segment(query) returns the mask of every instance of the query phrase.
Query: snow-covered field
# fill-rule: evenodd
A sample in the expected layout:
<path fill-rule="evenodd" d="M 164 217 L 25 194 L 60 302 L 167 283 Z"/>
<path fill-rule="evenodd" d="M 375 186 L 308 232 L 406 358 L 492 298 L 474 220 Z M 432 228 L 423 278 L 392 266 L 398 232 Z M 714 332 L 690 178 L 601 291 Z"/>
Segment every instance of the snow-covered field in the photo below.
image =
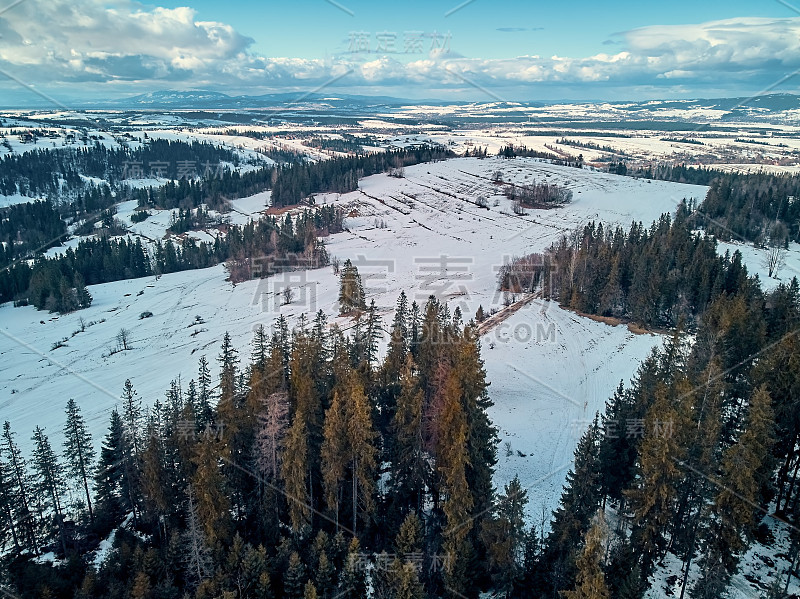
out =
<path fill-rule="evenodd" d="M 330 255 L 352 260 L 362 273 L 369 298 L 374 298 L 388 325 L 400 290 L 421 304 L 433 293 L 471 317 L 479 306 L 501 308 L 503 299 L 496 291 L 497 268 L 512 256 L 546 248 L 562 234 L 591 219 L 628 225 L 633 219 L 649 222 L 687 197 L 703 198 L 705 188 L 671 183 L 643 181 L 543 163 L 532 159 L 459 159 L 407 168 L 403 180 L 377 175 L 361 181 L 361 190 L 348 194 L 319 196 L 316 201 L 337 203 L 347 208 L 346 231 L 325 240 Z M 233 286 L 227 279 L 224 266 L 93 286 L 94 305 L 77 313 L 60 316 L 7 304 L 0 307 L 0 420 L 9 420 L 25 446 L 35 425 L 43 426 L 58 444 L 65 402 L 73 396 L 83 408 L 98 442 L 127 377 L 148 404 L 163 395 L 173 377 L 185 383 L 195 376 L 201 354 L 214 363 L 223 333 L 229 330 L 237 347 L 246 356 L 253 329 L 261 323 L 268 327 L 283 313 L 294 325 L 301 314 L 322 310 L 345 329 L 351 322 L 337 317 L 338 281 L 330 268 L 294 273 Z M 619 381 L 630 379 L 639 360 L 661 340 L 581 318 L 556 306 L 532 302 L 484 337 L 484 356 L 495 406 L 491 412 L 500 430 L 501 446 L 510 442 L 515 456 L 507 458 L 502 447 L 497 479 L 500 485 L 518 473 L 531 488 L 531 511 L 554 507 L 576 439 Z M 505 179 L 525 182 L 544 180 L 566 183 L 575 193 L 572 205 L 515 217 L 490 174 L 501 169 Z M 268 194 L 234 202 L 235 217 L 244 220 L 264 206 Z M 145 236 L 163 234 L 166 212 L 136 225 Z M 117 333 L 123 328 L 131 331 L 132 350 L 114 353 Z M 287 284 L 296 291 L 292 305 L 280 306 L 277 296 Z M 489 209 L 471 203 L 480 195 L 487 197 Z M 124 221 L 133 206 L 122 205 L 119 215 Z M 81 319 L 90 326 L 79 333 Z M 66 338 L 64 347 L 52 348 Z"/>
<path fill-rule="evenodd" d="M 454 159 L 406 168 L 404 179 L 378 175 L 362 180 L 358 192 L 318 195 L 316 204 L 333 203 L 345 209 L 347 231 L 325 239 L 330 256 L 352 260 L 362 275 L 369 299 L 374 299 L 387 326 L 401 289 L 413 300 L 423 304 L 431 293 L 471 318 L 480 305 L 487 311 L 504 305 L 495 285 L 499 267 L 511 257 L 545 249 L 565 233 L 592 220 L 626 227 L 634 220 L 648 224 L 664 212 L 673 212 L 682 198 L 704 199 L 706 187 L 635 179 L 545 163 L 536 159 Z M 92 286 L 93 304 L 87 309 L 60 317 L 28 307 L 0 306 L 0 420 L 9 420 L 25 450 L 30 451 L 29 436 L 36 425 L 44 427 L 56 445 L 60 444 L 64 405 L 72 397 L 82 406 L 97 444 L 105 432 L 110 411 L 117 406 L 125 378 L 130 378 L 147 405 L 162 397 L 173 378 L 185 383 L 196 376 L 198 359 L 205 354 L 215 371 L 221 338 L 226 330 L 245 359 L 254 328 L 261 324 L 269 328 L 282 313 L 293 327 L 301 315 L 321 311 L 345 330 L 353 323 L 337 316 L 338 280 L 330 267 L 231 285 L 222 265 L 213 268 Z M 635 335 L 624 326 L 615 327 L 582 317 L 543 300 L 533 300 L 483 336 L 481 343 L 493 406 L 489 411 L 500 437 L 496 483 L 499 488 L 518 474 L 529 493 L 528 518 L 538 523 L 556 507 L 577 440 L 621 380 L 627 383 L 643 358 L 663 340 L 657 335 Z M 568 186 L 574 193 L 572 204 L 516 216 L 492 176 L 498 169 L 506 182 L 548 181 Z M 233 202 L 229 220 L 240 223 L 256 217 L 269 201 L 269 192 Z M 163 236 L 169 221 L 169 211 L 153 211 L 151 218 L 130 228 L 149 241 Z M 740 249 L 751 272 L 758 272 L 768 287 L 778 283 L 762 272 L 760 251 L 742 244 L 721 244 L 720 251 Z M 761 554 L 781 565 L 775 550 L 755 549 L 745 558 L 748 572 L 769 567 Z M 800 247 L 791 246 L 781 278 L 787 281 L 800 267 Z M 669 564 L 650 592 L 652 597 L 662 596 L 668 575 L 679 570 Z M 115 352 L 119 330 L 130 330 L 131 350 Z M 740 575 L 734 582 L 736 599 L 751 596 L 752 589 Z M 129 202 L 119 206 L 118 217 L 127 225 L 136 206 Z M 292 303 L 284 306 L 279 296 L 287 284 L 295 291 Z M 486 208 L 476 203 L 477 198 L 486 198 Z"/>

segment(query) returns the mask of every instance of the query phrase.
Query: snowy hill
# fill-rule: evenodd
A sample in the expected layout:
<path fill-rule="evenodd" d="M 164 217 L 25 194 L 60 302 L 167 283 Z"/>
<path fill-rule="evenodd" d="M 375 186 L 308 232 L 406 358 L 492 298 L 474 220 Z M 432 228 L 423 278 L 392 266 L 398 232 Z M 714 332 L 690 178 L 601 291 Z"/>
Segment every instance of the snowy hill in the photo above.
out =
<path fill-rule="evenodd" d="M 402 180 L 381 174 L 362 180 L 359 192 L 317 197 L 318 203 L 332 202 L 347 209 L 346 232 L 325 239 L 330 255 L 352 260 L 364 277 L 368 298 L 374 298 L 387 324 L 401 289 L 420 304 L 433 293 L 472 318 L 478 307 L 502 309 L 503 299 L 496 290 L 497 269 L 512 256 L 541 250 L 578 225 L 592 219 L 627 226 L 632 219 L 648 222 L 674 208 L 683 197 L 703 198 L 705 187 L 646 181 L 548 164 L 532 159 L 503 160 L 455 159 L 407 168 Z M 271 326 L 281 313 L 294 325 L 301 314 L 322 310 L 345 329 L 352 323 L 337 316 L 338 280 L 329 268 L 246 282 L 235 286 L 227 282 L 223 266 L 93 286 L 91 308 L 61 316 L 6 304 L 0 307 L 0 365 L 1 419 L 10 421 L 25 445 L 30 431 L 39 424 L 59 443 L 65 402 L 71 396 L 82 406 L 97 441 L 104 433 L 110 411 L 117 404 L 124 380 L 129 377 L 147 404 L 162 396 L 177 372 L 184 384 L 196 375 L 198 358 L 205 354 L 213 364 L 223 333 L 229 330 L 236 346 L 246 351 L 256 325 Z M 501 458 L 497 482 L 508 480 L 516 473 L 530 483 L 555 470 L 532 495 L 531 513 L 554 505 L 577 437 L 620 380 L 631 377 L 639 361 L 660 339 L 578 317 L 555 306 L 532 302 L 484 337 L 484 352 L 495 407 L 492 414 L 501 430 L 501 445 L 506 442 L 529 457 Z M 554 210 L 531 210 L 517 217 L 490 175 L 500 169 L 508 181 L 546 180 L 568 185 L 575 194 L 572 204 Z M 114 353 L 120 329 L 130 330 L 132 350 Z M 287 284 L 295 290 L 295 301 L 283 307 L 277 297 Z M 472 203 L 479 196 L 487 197 L 488 209 Z M 253 202 L 241 200 L 241 206 L 254 210 Z M 81 321 L 92 324 L 80 333 Z"/>

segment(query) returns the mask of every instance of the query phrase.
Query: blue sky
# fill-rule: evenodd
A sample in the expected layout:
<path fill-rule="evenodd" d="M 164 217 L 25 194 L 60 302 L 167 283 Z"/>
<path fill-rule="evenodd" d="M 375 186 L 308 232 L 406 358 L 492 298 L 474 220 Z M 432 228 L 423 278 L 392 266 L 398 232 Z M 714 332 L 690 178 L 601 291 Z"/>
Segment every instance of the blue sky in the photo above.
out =
<path fill-rule="evenodd" d="M 5 11 L 0 1 L 0 93 L 22 98 L 31 95 L 29 85 L 59 98 L 117 97 L 164 89 L 211 89 L 233 94 L 305 91 L 320 88 L 333 92 L 467 100 L 601 100 L 748 95 L 766 90 L 797 92 L 800 77 L 789 77 L 800 68 L 800 10 L 781 0 L 672 1 L 667 4 L 626 0 L 613 2 L 582 1 L 562 2 L 476 0 L 381 2 L 358 0 L 298 0 L 293 2 L 181 0 L 141 3 L 128 0 L 25 0 Z"/>
<path fill-rule="evenodd" d="M 705 22 L 738 17 L 793 17 L 799 15 L 778 1 L 760 0 L 703 1 L 673 0 L 667 3 L 632 0 L 602 2 L 595 0 L 558 1 L 524 0 L 474 0 L 465 5 L 464 0 L 432 1 L 410 0 L 399 2 L 348 0 L 337 2 L 345 11 L 324 0 L 299 0 L 288 2 L 237 0 L 227 3 L 210 0 L 199 0 L 188 4 L 197 10 L 197 19 L 223 21 L 232 25 L 241 33 L 255 39 L 254 50 L 269 56 L 291 55 L 306 58 L 317 58 L 346 49 L 350 31 L 382 32 L 435 31 L 452 34 L 452 48 L 470 57 L 503 58 L 528 54 L 584 56 L 608 50 L 607 41 L 620 41 L 618 33 L 651 25 L 676 25 Z M 177 0 L 158 4 L 170 8 L 188 6 L 186 1 Z M 448 12 L 463 5 L 460 9 L 445 17 Z"/>

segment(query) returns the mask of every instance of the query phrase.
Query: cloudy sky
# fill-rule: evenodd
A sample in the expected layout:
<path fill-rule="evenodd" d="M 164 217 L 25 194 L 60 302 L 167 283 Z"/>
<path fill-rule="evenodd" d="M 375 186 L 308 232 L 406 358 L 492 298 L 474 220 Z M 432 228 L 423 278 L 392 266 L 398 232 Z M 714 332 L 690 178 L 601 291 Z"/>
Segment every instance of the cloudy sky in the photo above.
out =
<path fill-rule="evenodd" d="M 239 0 L 161 0 L 157 5 L 124 0 L 0 0 L 0 95 L 22 101 L 35 98 L 30 86 L 62 102 L 121 97 L 157 90 L 214 90 L 236 95 L 311 91 L 468 100 L 599 100 L 737 96 L 769 91 L 800 92 L 800 29 L 800 0 L 673 0 L 668 3 L 634 1 L 444 0 L 288 0 L 284 2 Z"/>

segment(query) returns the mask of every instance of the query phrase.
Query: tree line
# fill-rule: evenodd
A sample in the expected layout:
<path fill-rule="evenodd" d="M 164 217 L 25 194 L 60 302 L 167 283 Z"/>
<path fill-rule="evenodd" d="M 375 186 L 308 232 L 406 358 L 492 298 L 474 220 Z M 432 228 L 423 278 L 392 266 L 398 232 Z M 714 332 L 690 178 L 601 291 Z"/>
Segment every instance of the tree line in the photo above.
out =
<path fill-rule="evenodd" d="M 207 358 L 201 357 L 197 376 L 184 385 L 177 381 L 147 409 L 128 380 L 100 447 L 95 447 L 76 402 L 68 403 L 61 457 L 40 428 L 34 432 L 34 452 L 26 459 L 8 422 L 4 426 L 0 456 L 0 529 L 9 588 L 28 597 L 245 597 L 302 599 L 367 596 L 367 585 L 383 596 L 417 598 L 443 595 L 477 597 L 478 589 L 489 585 L 494 572 L 486 556 L 503 554 L 503 521 L 492 507 L 496 437 L 485 411 L 490 404 L 475 326 L 433 298 L 421 307 L 400 295 L 385 358 L 378 360 L 377 345 L 383 326 L 373 303 L 353 316 L 354 326 L 347 337 L 320 312 L 309 322 L 304 316 L 292 332 L 282 317 L 271 331 L 256 329 L 246 366 L 226 333 L 218 357 L 219 376 L 213 379 Z M 96 567 L 87 553 L 114 529 L 114 549 Z M 61 559 L 55 566 L 32 558 L 51 550 Z"/>
<path fill-rule="evenodd" d="M 313 210 L 308 210 L 294 218 L 290 214 L 279 220 L 276 216 L 266 216 L 242 226 L 229 225 L 225 235 L 219 235 L 211 242 L 199 241 L 190 236 L 156 242 L 150 250 L 138 239 L 124 238 L 114 239 L 103 235 L 81 240 L 75 248 L 69 247 L 63 253 L 52 257 L 40 256 L 30 264 L 26 261 L 16 262 L 0 272 L 0 302 L 15 300 L 16 305 L 32 304 L 39 309 L 67 312 L 86 307 L 91 303 L 91 296 L 84 286 L 127 279 L 209 267 L 226 262 L 232 279 L 239 281 L 271 274 L 276 270 L 257 269 L 255 265 L 278 265 L 278 269 L 297 268 L 316 268 L 328 264 L 328 257 L 321 236 L 340 231 L 343 217 L 342 211 L 329 205 Z"/>
<path fill-rule="evenodd" d="M 499 274 L 500 290 L 518 293 L 542 288 L 544 297 L 556 300 L 568 307 L 585 313 L 622 318 L 650 328 L 670 328 L 680 325 L 694 330 L 710 304 L 721 296 L 739 292 L 758 283 L 757 279 L 749 279 L 739 251 L 719 255 L 714 237 L 694 232 L 691 207 L 681 202 L 674 217 L 664 214 L 647 229 L 640 223 L 633 223 L 628 230 L 591 223 L 562 238 L 544 253 L 518 258 L 503 266 Z"/>
<path fill-rule="evenodd" d="M 668 555 L 683 565 L 675 581 L 683 598 L 722 598 L 751 542 L 774 543 L 768 522 L 771 518 L 789 523 L 792 542 L 789 561 L 797 560 L 800 537 L 795 533 L 800 517 L 800 491 L 796 475 L 800 461 L 800 421 L 794 364 L 800 357 L 796 336 L 800 320 L 800 286 L 796 278 L 770 292 L 763 292 L 757 277 L 749 277 L 739 254 L 718 256 L 714 239 L 694 232 L 688 220 L 689 209 L 682 204 L 673 220 L 665 214 L 647 230 L 635 223 L 627 234 L 621 229 L 610 231 L 592 223 L 556 244 L 548 253 L 520 258 L 500 273 L 501 288 L 541 289 L 546 296 L 588 313 L 634 318 L 637 322 L 672 327 L 672 339 L 643 362 L 628 388 L 621 384 L 576 447 L 574 464 L 547 536 L 530 540 L 515 588 L 517 596 L 534 598 L 558 596 L 642 598 Z M 783 597 L 789 575 L 778 570 L 764 583 L 771 587 L 769 597 Z"/>
<path fill-rule="evenodd" d="M 19 194 L 32 197 L 48 197 L 54 201 L 73 200 L 88 187 L 83 177 L 91 177 L 101 179 L 114 189 L 125 179 L 160 176 L 175 179 L 194 176 L 201 175 L 209 163 L 215 170 L 218 164 L 225 162 L 238 166 L 241 160 L 239 153 L 232 150 L 206 143 L 151 139 L 136 147 L 125 146 L 112 148 L 98 142 L 91 146 L 76 148 L 37 149 L 20 154 L 8 154 L 0 158 L 0 192 L 4 195 Z"/>
<path fill-rule="evenodd" d="M 449 158 L 455 156 L 450 150 L 437 146 L 424 145 L 417 147 L 393 150 L 365 155 L 289 165 L 278 169 L 272 187 L 272 204 L 277 207 L 297 204 L 314 193 L 330 192 L 345 193 L 356 190 L 358 186 L 358 180 L 364 177 L 394 169 L 400 169 L 405 166 Z"/>

